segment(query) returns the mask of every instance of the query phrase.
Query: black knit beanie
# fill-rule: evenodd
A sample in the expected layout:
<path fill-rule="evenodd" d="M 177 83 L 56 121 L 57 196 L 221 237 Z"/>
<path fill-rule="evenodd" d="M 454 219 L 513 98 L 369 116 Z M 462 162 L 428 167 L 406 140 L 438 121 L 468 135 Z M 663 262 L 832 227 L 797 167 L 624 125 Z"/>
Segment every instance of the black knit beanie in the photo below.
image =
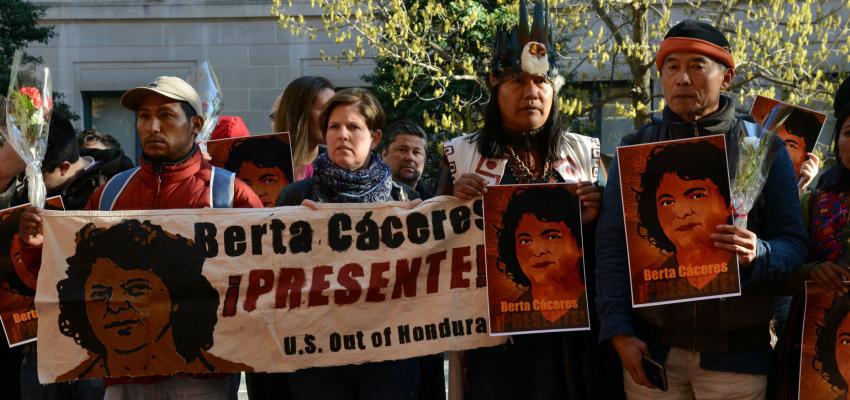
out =
<path fill-rule="evenodd" d="M 688 19 L 672 27 L 667 33 L 656 55 L 656 66 L 659 71 L 667 55 L 678 52 L 691 52 L 703 54 L 724 65 L 729 68 L 735 68 L 734 58 L 731 52 L 730 45 L 723 33 L 709 23 Z"/>
<path fill-rule="evenodd" d="M 723 33 L 709 23 L 704 22 L 691 19 L 687 19 L 672 27 L 667 33 L 664 38 L 679 37 L 698 39 L 709 42 L 726 49 L 730 49 L 730 45 Z"/>

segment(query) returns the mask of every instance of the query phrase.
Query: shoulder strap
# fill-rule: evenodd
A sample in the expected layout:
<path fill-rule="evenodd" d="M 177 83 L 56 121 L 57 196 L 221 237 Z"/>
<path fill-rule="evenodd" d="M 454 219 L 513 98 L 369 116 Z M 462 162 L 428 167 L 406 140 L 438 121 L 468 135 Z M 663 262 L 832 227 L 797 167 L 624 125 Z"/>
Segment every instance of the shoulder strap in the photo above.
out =
<path fill-rule="evenodd" d="M 233 204 L 235 177 L 234 173 L 225 169 L 212 166 L 210 184 L 210 203 L 213 208 L 232 208 Z"/>
<path fill-rule="evenodd" d="M 99 203 L 99 210 L 104 211 L 111 211 L 115 203 L 131 179 L 140 169 L 140 167 L 135 167 L 121 172 L 113 176 L 104 186 Z"/>

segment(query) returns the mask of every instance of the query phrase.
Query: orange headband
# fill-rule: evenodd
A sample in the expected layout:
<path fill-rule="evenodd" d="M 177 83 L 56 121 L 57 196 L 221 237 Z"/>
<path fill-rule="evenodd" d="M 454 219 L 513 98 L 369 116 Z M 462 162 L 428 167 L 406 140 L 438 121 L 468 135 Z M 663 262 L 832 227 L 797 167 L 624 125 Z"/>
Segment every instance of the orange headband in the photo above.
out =
<path fill-rule="evenodd" d="M 664 60 L 670 54 L 679 52 L 694 53 L 702 54 L 725 65 L 726 67 L 734 69 L 735 65 L 734 59 L 730 51 L 713 43 L 701 39 L 681 37 L 672 37 L 664 40 L 661 44 L 657 54 L 655 62 L 658 70 L 661 70 Z"/>

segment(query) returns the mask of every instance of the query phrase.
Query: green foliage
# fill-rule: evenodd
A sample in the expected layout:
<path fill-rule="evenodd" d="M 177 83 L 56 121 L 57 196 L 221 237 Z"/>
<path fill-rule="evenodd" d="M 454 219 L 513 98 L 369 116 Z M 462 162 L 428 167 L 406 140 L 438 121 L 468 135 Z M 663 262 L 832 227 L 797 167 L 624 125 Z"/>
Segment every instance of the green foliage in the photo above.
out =
<path fill-rule="evenodd" d="M 580 29 L 585 32 L 575 49 L 579 56 L 574 66 L 577 71 L 584 64 L 584 73 L 574 76 L 573 80 L 630 80 L 629 91 L 617 95 L 610 91 L 603 92 L 596 104 L 585 98 L 585 111 L 610 101 L 626 99 L 631 104 L 618 107 L 618 115 L 632 117 L 638 126 L 648 120 L 649 113 L 663 108 L 663 100 L 653 110 L 652 99 L 660 100 L 661 93 L 652 91 L 652 80 L 660 78 L 655 71 L 654 58 L 665 32 L 681 20 L 672 18 L 672 11 L 684 12 L 684 16 L 710 22 L 728 37 L 736 62 L 736 76 L 727 92 L 735 97 L 742 111 L 748 110 L 747 103 L 757 95 L 783 99 L 791 103 L 823 109 L 830 102 L 837 83 L 832 74 L 850 59 L 850 21 L 846 11 L 850 5 L 850 1 L 842 0 L 828 2 L 813 0 L 728 0 L 718 1 L 696 0 L 683 3 L 670 0 L 643 0 L 609 1 L 593 0 L 587 10 L 588 15 Z M 583 0 L 569 0 L 576 7 L 588 3 Z"/>
<path fill-rule="evenodd" d="M 10 68 L 15 50 L 25 48 L 31 43 L 46 43 L 55 36 L 54 27 L 50 26 L 39 25 L 37 20 L 45 14 L 45 7 L 20 0 L 0 0 L 0 95 L 6 96 L 10 78 Z M 79 115 L 74 112 L 69 105 L 62 101 L 63 95 L 54 91 L 54 110 L 61 112 L 73 121 L 79 120 Z M 40 63 L 44 61 L 39 57 L 35 57 L 25 54 L 23 58 L 23 63 Z"/>
<path fill-rule="evenodd" d="M 850 60 L 850 0 L 821 1 L 815 0 L 690 0 L 686 2 L 663 0 L 550 0 L 556 47 L 568 85 L 559 94 L 559 108 L 568 118 L 586 120 L 607 104 L 613 104 L 617 116 L 631 118 L 637 127 L 648 121 L 650 114 L 663 108 L 662 94 L 652 86 L 660 78 L 655 70 L 654 57 L 666 31 L 684 17 L 710 21 L 728 36 L 737 62 L 735 78 L 728 92 L 735 96 L 742 111 L 757 93 L 822 110 L 829 104 L 837 82 L 833 74 Z M 350 62 L 363 57 L 377 58 L 376 72 L 366 78 L 387 108 L 391 119 L 409 117 L 438 133 L 436 141 L 477 129 L 481 123 L 481 110 L 489 99 L 486 77 L 490 45 L 497 25 L 515 24 L 518 0 L 310 0 L 310 10 L 319 14 L 318 20 L 296 13 L 291 0 L 273 0 L 272 12 L 284 29 L 312 40 L 324 36 L 346 48 L 338 55 L 323 55 L 326 62 Z M 595 82 L 594 90 L 588 90 L 587 81 Z"/>
<path fill-rule="evenodd" d="M 52 26 L 37 26 L 37 20 L 44 15 L 45 8 L 20 0 L 0 0 L 0 89 L 0 93 L 5 94 L 9 85 L 10 68 L 15 50 L 25 48 L 30 42 L 47 43 L 55 34 Z M 24 55 L 23 63 L 41 62 L 40 58 Z"/>
<path fill-rule="evenodd" d="M 334 43 L 351 42 L 354 46 L 337 55 L 323 55 L 326 61 L 338 63 L 374 55 L 379 63 L 375 73 L 367 78 L 393 117 L 404 116 L 411 117 L 430 129 L 455 133 L 473 131 L 478 125 L 480 107 L 489 100 L 484 67 L 489 56 L 489 46 L 496 28 L 516 19 L 515 7 L 500 1 L 462 0 L 313 0 L 310 5 L 321 12 L 321 26 L 298 15 L 290 14 L 292 3 L 285 0 L 275 0 L 272 13 L 279 17 L 280 25 L 295 34 L 314 39 L 326 34 Z"/>

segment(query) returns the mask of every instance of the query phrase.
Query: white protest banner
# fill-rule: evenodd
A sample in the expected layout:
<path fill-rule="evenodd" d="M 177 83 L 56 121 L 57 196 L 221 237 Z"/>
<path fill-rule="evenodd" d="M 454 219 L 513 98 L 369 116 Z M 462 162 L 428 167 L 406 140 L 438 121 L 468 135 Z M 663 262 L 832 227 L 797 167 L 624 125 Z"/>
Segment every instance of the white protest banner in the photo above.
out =
<path fill-rule="evenodd" d="M 104 376 L 137 376 L 246 371 L 283 372 L 306 368 L 408 358 L 441 352 L 497 345 L 506 339 L 488 336 L 481 199 L 467 202 L 440 196 L 407 211 L 396 203 L 370 204 L 324 204 L 318 212 L 300 206 L 265 209 L 207 209 L 107 212 L 44 212 L 45 244 L 36 300 L 39 316 L 39 378 L 43 383 Z"/>

